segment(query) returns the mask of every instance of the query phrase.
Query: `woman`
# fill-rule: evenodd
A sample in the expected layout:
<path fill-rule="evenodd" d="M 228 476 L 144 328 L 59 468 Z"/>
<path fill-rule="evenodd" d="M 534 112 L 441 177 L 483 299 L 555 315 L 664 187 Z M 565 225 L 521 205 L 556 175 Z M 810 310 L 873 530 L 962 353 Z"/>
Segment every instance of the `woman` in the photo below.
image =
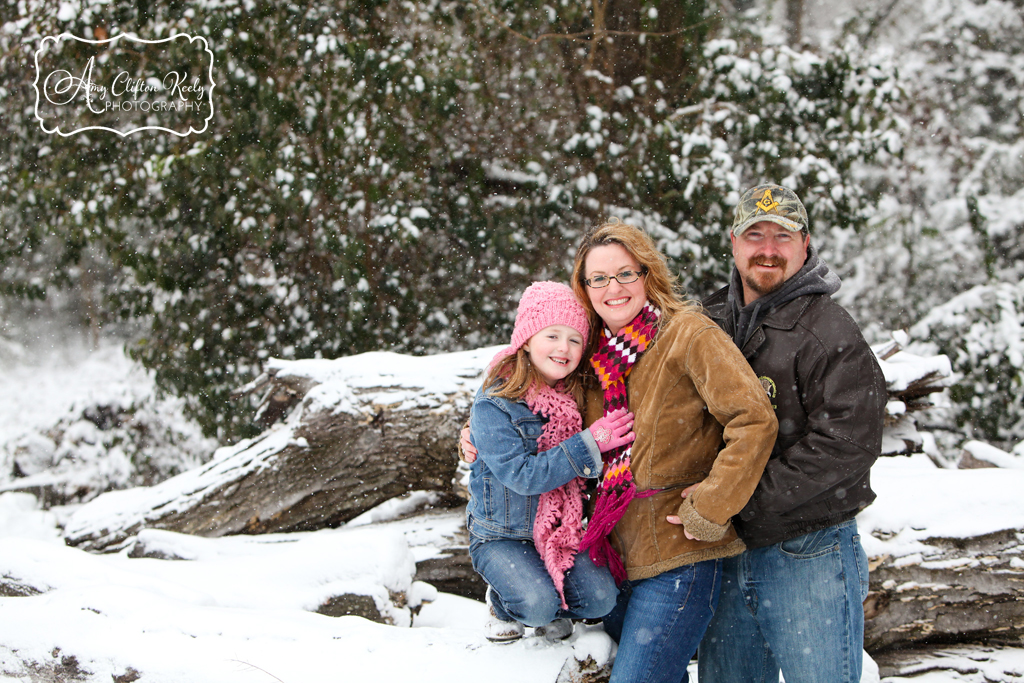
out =
<path fill-rule="evenodd" d="M 744 547 L 728 520 L 742 508 L 757 485 L 775 439 L 778 425 L 764 389 L 731 339 L 701 312 L 698 304 L 682 301 L 673 290 L 674 278 L 650 237 L 634 226 L 611 221 L 586 234 L 576 255 L 572 279 L 574 292 L 588 310 L 592 325 L 591 362 L 600 383 L 587 390 L 585 425 L 625 407 L 634 414 L 634 443 L 603 453 L 604 470 L 593 503 L 593 513 L 581 545 L 598 565 L 608 564 L 621 584 L 617 606 L 604 620 L 606 630 L 619 644 L 610 682 L 643 681 L 687 681 L 686 668 L 712 616 L 720 590 L 721 559 L 741 553 Z"/>

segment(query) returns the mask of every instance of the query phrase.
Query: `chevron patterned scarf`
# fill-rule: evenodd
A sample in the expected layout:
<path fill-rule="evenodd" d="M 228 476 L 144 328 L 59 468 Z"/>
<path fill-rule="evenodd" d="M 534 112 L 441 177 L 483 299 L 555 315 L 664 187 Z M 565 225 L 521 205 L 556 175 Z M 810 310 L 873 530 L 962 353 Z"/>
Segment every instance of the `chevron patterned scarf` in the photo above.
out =
<path fill-rule="evenodd" d="M 623 562 L 608 541 L 608 535 L 624 513 L 630 502 L 636 497 L 645 497 L 651 493 L 637 493 L 630 467 L 631 444 L 603 453 L 604 464 L 601 481 L 598 486 L 594 511 L 580 545 L 580 550 L 589 550 L 590 558 L 599 566 L 609 566 L 614 578 L 620 583 L 626 579 L 626 572 Z M 604 392 L 604 415 L 620 408 L 628 408 L 626 379 L 637 361 L 652 343 L 657 330 L 660 311 L 648 301 L 637 316 L 614 337 L 606 326 L 599 346 L 590 361 L 596 372 Z"/>

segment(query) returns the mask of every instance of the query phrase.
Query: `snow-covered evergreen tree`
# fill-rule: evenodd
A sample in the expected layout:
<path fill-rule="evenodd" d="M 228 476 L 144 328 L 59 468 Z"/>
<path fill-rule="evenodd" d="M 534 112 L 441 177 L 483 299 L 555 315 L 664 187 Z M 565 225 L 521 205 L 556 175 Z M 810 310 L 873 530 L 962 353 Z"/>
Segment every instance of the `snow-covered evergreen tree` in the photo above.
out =
<path fill-rule="evenodd" d="M 933 310 L 910 330 L 915 339 L 929 340 L 926 344 L 918 344 L 927 351 L 943 353 L 951 359 L 957 380 L 950 390 L 955 425 L 963 429 L 965 437 L 997 444 L 1009 450 L 1024 439 L 1024 282 L 1017 284 L 999 283 L 974 287 Z"/>
<path fill-rule="evenodd" d="M 126 0 L 80 6 L 46 0 L 4 7 L 0 66 L 9 77 L 2 113 L 11 123 L 10 154 L 0 159 L 5 229 L 0 274 L 13 291 L 38 281 L 37 291 L 59 280 L 92 247 L 109 256 L 109 270 L 92 278 L 110 284 L 108 306 L 125 316 L 148 321 L 148 332 L 130 343 L 131 353 L 155 371 L 160 386 L 184 397 L 209 433 L 244 434 L 251 408 L 231 401 L 230 393 L 253 377 L 267 357 L 331 357 L 382 348 L 415 353 L 496 343 L 507 336 L 518 294 L 532 278 L 565 278 L 581 231 L 612 213 L 643 224 L 656 235 L 692 296 L 702 296 L 724 281 L 728 266 L 725 226 L 740 190 L 765 178 L 792 184 L 809 202 L 817 235 L 865 222 L 875 198 L 851 174 L 856 162 L 890 160 L 901 149 L 892 107 L 900 94 L 893 73 L 851 43 L 822 55 L 760 45 L 756 35 L 709 0 L 613 2 L 599 5 L 565 2 L 543 7 L 515 0 L 474 3 L 341 0 L 326 3 L 235 0 L 144 5 Z M 43 36 L 64 31 L 89 36 L 195 33 L 210 39 L 217 82 L 215 116 L 208 133 L 181 139 L 159 134 L 46 136 L 31 117 L 30 73 L 18 75 Z M 33 274 L 24 268 L 30 248 L 46 256 Z"/>
<path fill-rule="evenodd" d="M 863 177 L 884 195 L 870 229 L 847 236 L 835 245 L 845 284 L 839 295 L 861 321 L 884 329 L 911 328 L 916 340 L 948 354 L 964 377 L 951 392 L 955 423 L 964 430 L 964 437 L 1005 441 L 1021 438 L 1020 369 L 1014 350 L 1019 344 L 1020 330 L 1011 323 L 1021 310 L 1018 292 L 1024 273 L 1024 161 L 1024 5 L 1014 0 L 927 0 L 921 3 L 881 3 L 849 26 L 874 46 L 892 45 L 906 94 L 900 110 L 907 123 L 904 164 L 868 172 Z"/>

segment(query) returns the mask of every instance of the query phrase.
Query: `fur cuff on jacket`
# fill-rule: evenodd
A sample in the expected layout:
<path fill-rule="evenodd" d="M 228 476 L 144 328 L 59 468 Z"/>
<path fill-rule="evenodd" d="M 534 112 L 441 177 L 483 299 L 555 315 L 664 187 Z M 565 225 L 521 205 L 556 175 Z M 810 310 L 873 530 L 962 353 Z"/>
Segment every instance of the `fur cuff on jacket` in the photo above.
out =
<path fill-rule="evenodd" d="M 711 542 L 719 540 L 724 537 L 730 527 L 729 521 L 724 525 L 719 525 L 704 518 L 695 510 L 690 498 L 683 500 L 678 509 L 677 515 L 683 523 L 685 530 L 699 540 Z"/>

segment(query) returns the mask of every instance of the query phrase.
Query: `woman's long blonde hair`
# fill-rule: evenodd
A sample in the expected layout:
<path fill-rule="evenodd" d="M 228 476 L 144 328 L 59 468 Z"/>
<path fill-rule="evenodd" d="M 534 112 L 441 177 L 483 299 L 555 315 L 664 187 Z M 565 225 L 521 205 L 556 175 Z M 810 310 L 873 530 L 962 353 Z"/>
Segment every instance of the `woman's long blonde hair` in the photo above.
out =
<path fill-rule="evenodd" d="M 575 257 L 571 286 L 578 299 L 588 311 L 591 323 L 591 330 L 600 330 L 604 323 L 594 309 L 587 292 L 585 267 L 587 257 L 594 248 L 615 244 L 621 245 L 636 260 L 644 274 L 644 285 L 646 298 L 661 310 L 659 328 L 668 323 L 675 314 L 688 310 L 699 310 L 699 303 L 683 299 L 677 292 L 677 279 L 671 272 L 663 255 L 648 234 L 638 227 L 621 222 L 616 218 L 612 218 L 584 235 Z M 591 334 L 592 341 L 601 335 Z"/>

